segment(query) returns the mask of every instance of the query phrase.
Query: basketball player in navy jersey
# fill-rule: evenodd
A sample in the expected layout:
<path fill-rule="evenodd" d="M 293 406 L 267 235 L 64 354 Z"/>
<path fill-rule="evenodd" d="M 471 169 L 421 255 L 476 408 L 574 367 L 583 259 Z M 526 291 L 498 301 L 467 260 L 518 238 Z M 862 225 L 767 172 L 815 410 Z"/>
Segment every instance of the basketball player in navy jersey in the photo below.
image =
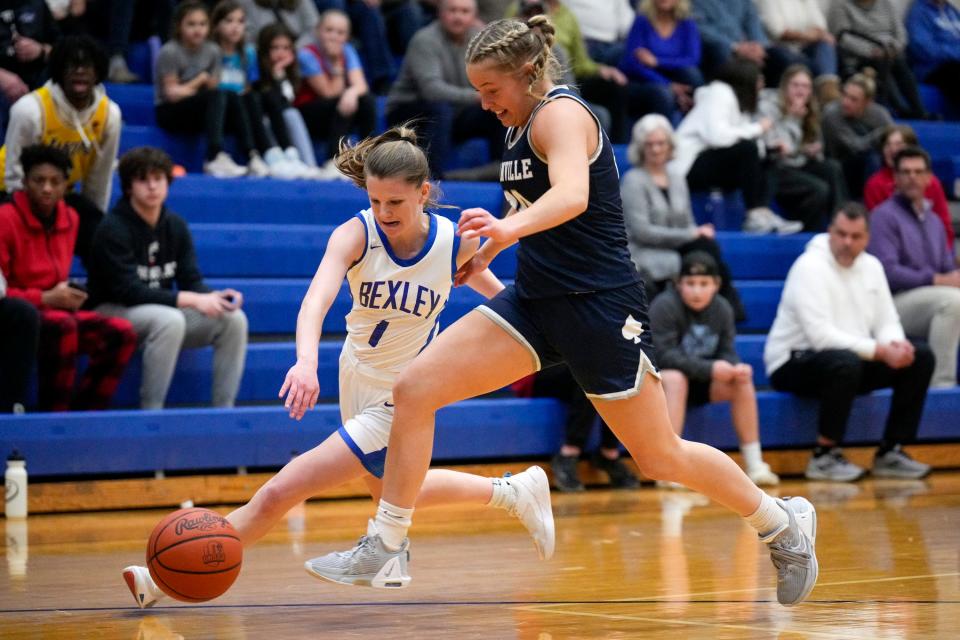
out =
<path fill-rule="evenodd" d="M 299 420 L 318 399 L 317 351 L 324 320 L 346 277 L 354 301 L 347 318 L 347 334 L 340 360 L 339 393 L 343 426 L 315 448 L 295 458 L 259 489 L 250 502 L 226 516 L 247 548 L 267 533 L 293 506 L 318 493 L 357 478 L 363 478 L 375 499 L 379 494 L 385 454 L 393 416 L 391 389 L 395 377 L 437 333 L 437 319 L 449 296 L 455 272 L 475 254 L 480 240 L 460 238 L 452 221 L 424 210 L 434 205 L 426 156 L 417 145 L 414 130 L 399 126 L 352 147 L 342 145 L 336 160 L 338 169 L 367 191 L 372 207 L 353 216 L 334 231 L 301 308 L 297 324 L 297 361 L 289 370 L 280 391 L 292 418 Z M 430 471 L 416 504 L 420 505 L 477 504 L 505 509 L 527 528 L 542 559 L 553 555 L 555 535 L 548 480 L 542 468 L 535 466 L 507 478 L 489 478 L 443 469 Z M 123 570 L 123 578 L 140 608 L 153 606 L 164 594 L 154 583 L 146 567 L 132 565 Z M 384 587 L 404 586 L 409 577 L 388 572 L 352 576 L 353 583 Z M 486 269 L 473 276 L 468 285 L 489 298 L 504 286 Z M 308 562 L 305 568 L 313 575 L 318 576 Z"/>
<path fill-rule="evenodd" d="M 572 89 L 552 84 L 558 66 L 551 53 L 555 29 L 544 15 L 526 21 L 504 20 L 491 23 L 467 45 L 467 72 L 483 103 L 508 129 L 500 181 L 513 210 L 502 220 L 479 208 L 463 211 L 458 228 L 464 240 L 482 236 L 489 239 L 460 274 L 465 277 L 484 269 L 497 252 L 519 240 L 517 282 L 446 330 L 402 372 L 392 390 L 396 405 L 380 504 L 370 534 L 349 552 L 331 554 L 308 562 L 316 573 L 346 584 L 359 572 L 375 572 L 406 577 L 406 536 L 417 494 L 430 463 L 435 411 L 444 405 L 498 389 L 546 366 L 564 361 L 606 422 L 626 446 L 643 473 L 651 479 L 678 482 L 717 501 L 745 517 L 768 546 L 778 575 L 777 594 L 780 603 L 793 606 L 806 598 L 816 582 L 818 567 L 815 554 L 816 512 L 805 498 L 774 499 L 758 489 L 728 456 L 704 444 L 680 440 L 671 427 L 658 372 L 654 364 L 644 289 L 628 255 L 616 166 L 610 145 L 596 118 Z"/>

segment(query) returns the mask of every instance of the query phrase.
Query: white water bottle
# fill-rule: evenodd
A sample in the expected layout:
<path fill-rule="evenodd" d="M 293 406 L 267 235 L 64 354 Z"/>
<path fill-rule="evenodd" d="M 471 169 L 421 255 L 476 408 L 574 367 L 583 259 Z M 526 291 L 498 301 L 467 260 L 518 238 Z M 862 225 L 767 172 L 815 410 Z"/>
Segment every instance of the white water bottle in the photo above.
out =
<path fill-rule="evenodd" d="M 25 518 L 27 514 L 27 484 L 28 480 L 24 457 L 15 449 L 7 459 L 7 467 L 5 475 L 5 515 L 7 519 L 18 518 Z"/>

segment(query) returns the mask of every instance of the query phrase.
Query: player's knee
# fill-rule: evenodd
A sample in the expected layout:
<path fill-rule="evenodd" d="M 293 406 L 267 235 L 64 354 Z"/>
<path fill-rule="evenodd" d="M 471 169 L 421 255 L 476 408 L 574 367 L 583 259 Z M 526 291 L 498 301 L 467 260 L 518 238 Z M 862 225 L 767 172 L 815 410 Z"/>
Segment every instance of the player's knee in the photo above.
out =
<path fill-rule="evenodd" d="M 392 392 L 395 404 L 402 404 L 407 407 L 421 407 L 430 408 L 431 401 L 430 384 L 427 376 L 417 371 L 417 367 L 409 366 L 398 376 L 393 386 Z"/>
<path fill-rule="evenodd" d="M 289 492 L 285 490 L 280 481 L 275 476 L 258 489 L 251 503 L 255 506 L 258 512 L 258 516 L 265 518 L 269 518 L 275 513 L 278 517 L 282 516 L 288 508 L 286 504 L 289 500 Z"/>

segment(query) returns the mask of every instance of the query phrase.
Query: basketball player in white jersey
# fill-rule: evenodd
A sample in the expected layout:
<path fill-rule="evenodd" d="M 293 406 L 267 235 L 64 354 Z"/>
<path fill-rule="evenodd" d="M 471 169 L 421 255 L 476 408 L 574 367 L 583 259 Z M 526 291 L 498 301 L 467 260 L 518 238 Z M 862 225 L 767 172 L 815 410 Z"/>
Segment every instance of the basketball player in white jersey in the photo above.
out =
<path fill-rule="evenodd" d="M 354 304 L 347 317 L 347 336 L 340 358 L 340 404 L 343 426 L 318 446 L 293 460 L 258 490 L 251 501 L 227 516 L 247 548 L 268 532 L 292 507 L 318 493 L 362 476 L 374 500 L 379 500 L 387 444 L 393 418 L 392 385 L 397 374 L 431 341 L 439 329 L 437 319 L 449 297 L 454 275 L 478 250 L 479 239 L 460 240 L 453 222 L 424 210 L 432 205 L 427 161 L 411 128 L 397 127 L 352 147 L 342 145 L 336 160 L 338 168 L 368 193 L 371 206 L 338 227 L 331 236 L 323 258 L 301 306 L 297 324 L 297 361 L 289 371 L 280 391 L 291 417 L 298 420 L 318 401 L 317 352 L 323 322 L 346 276 Z M 418 507 L 464 503 L 501 507 L 520 519 L 532 536 L 540 558 L 549 559 L 554 551 L 554 527 L 548 481 L 542 468 L 535 466 L 507 478 L 489 478 L 448 470 L 430 470 L 417 502 Z M 153 606 L 163 595 L 144 566 L 128 566 L 122 574 L 139 607 Z M 405 572 L 385 570 L 355 577 L 354 584 L 382 587 L 404 587 L 409 580 Z M 489 298 L 504 287 L 487 269 L 465 283 Z M 307 572 L 322 578 L 306 564 Z"/>

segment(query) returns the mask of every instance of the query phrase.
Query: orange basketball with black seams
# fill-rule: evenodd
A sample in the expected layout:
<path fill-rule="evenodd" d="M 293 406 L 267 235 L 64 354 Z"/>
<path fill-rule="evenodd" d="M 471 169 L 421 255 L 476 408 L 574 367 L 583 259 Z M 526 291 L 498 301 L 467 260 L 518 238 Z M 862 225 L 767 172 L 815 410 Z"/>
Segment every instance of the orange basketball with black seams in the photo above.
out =
<path fill-rule="evenodd" d="M 149 539 L 146 556 L 150 574 L 156 584 L 170 597 L 185 602 L 202 602 L 218 597 L 228 590 L 240 573 L 243 549 L 241 541 L 235 529 L 224 517 L 211 510 L 200 508 L 180 509 L 168 515 L 156 525 Z"/>

